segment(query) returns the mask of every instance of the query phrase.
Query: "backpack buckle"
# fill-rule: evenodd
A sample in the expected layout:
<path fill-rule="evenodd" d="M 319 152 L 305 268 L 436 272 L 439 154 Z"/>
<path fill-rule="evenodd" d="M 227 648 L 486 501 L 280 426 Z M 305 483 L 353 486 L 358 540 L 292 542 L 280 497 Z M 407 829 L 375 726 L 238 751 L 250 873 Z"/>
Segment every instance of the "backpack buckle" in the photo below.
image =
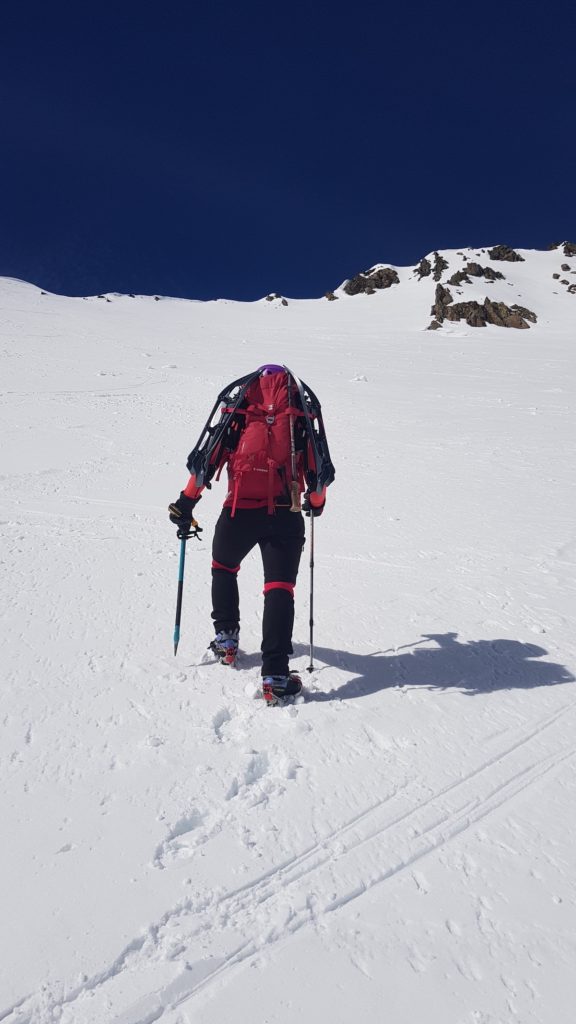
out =
<path fill-rule="evenodd" d="M 266 416 L 266 423 L 270 425 L 274 424 L 275 420 L 275 416 L 273 415 L 270 415 Z"/>

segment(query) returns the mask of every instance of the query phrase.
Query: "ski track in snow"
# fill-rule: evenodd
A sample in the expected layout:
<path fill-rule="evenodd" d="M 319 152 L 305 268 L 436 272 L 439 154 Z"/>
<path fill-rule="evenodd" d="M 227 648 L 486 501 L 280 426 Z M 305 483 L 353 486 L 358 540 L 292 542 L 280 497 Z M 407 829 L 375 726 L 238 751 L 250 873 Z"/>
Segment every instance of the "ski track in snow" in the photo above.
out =
<path fill-rule="evenodd" d="M 574 700 L 519 734 L 513 743 L 502 747 L 474 770 L 423 799 L 412 796 L 410 782 L 371 805 L 303 851 L 244 886 L 224 894 L 214 892 L 184 902 L 169 911 L 143 935 L 135 937 L 109 966 L 59 998 L 46 990 L 0 1012 L 0 1021 L 10 1024 L 39 1024 L 58 1019 L 64 1024 L 96 1022 L 111 1011 L 110 1024 L 152 1024 L 170 1010 L 228 977 L 230 972 L 276 944 L 287 941 L 304 927 L 321 928 L 325 918 L 378 886 L 417 866 L 425 857 L 451 843 L 541 781 L 576 755 L 576 745 L 555 750 L 557 739 L 553 729 L 576 709 Z M 113 1011 L 114 993 L 108 996 L 107 986 L 115 987 L 125 974 L 130 976 L 131 986 L 143 989 L 141 996 L 120 1012 Z M 182 964 L 182 971 L 163 986 L 157 979 L 149 991 L 148 975 L 163 964 Z M 155 857 L 159 866 L 175 838 L 200 823 L 184 820 L 174 829 Z M 266 766 L 251 766 L 245 786 L 266 773 Z M 226 710 L 215 715 L 215 729 L 231 718 Z M 415 873 L 416 884 L 425 890 L 425 881 Z M 534 749 L 546 734 L 545 750 Z M 217 951 L 228 944 L 233 948 L 223 956 Z M 240 934 L 246 937 L 237 945 L 233 938 Z"/>

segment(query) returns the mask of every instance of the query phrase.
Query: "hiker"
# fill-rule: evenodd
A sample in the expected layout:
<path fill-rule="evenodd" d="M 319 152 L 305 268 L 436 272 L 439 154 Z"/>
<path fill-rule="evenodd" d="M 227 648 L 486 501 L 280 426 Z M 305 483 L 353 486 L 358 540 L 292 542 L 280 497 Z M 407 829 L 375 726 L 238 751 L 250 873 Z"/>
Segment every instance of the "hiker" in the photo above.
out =
<path fill-rule="evenodd" d="M 319 517 L 325 508 L 326 488 L 334 477 L 318 401 L 311 391 L 281 365 L 267 364 L 231 385 L 221 393 L 196 448 L 190 455 L 187 463 L 191 476 L 179 499 L 169 506 L 169 519 L 178 526 L 178 538 L 189 539 L 201 530 L 192 514 L 205 487 L 227 466 L 228 489 L 215 530 L 212 549 L 212 617 L 216 636 L 209 645 L 221 663 L 233 665 L 238 651 L 240 616 L 237 576 L 245 556 L 258 544 L 262 557 L 264 572 L 264 608 L 262 626 L 262 694 L 269 703 L 280 703 L 297 695 L 303 687 L 298 674 L 289 670 L 289 656 L 293 653 L 294 591 L 305 535 L 303 515 Z M 222 400 L 219 422 L 212 426 L 211 421 Z"/>

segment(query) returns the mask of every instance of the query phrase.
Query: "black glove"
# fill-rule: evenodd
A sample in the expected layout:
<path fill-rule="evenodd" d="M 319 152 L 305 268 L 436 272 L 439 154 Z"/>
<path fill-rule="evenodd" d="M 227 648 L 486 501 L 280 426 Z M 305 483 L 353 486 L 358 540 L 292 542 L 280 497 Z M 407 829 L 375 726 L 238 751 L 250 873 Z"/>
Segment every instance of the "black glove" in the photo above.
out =
<path fill-rule="evenodd" d="M 189 539 L 193 537 L 198 539 L 202 529 L 193 517 L 193 511 L 198 499 L 191 499 L 181 491 L 180 497 L 173 503 L 168 506 L 169 516 L 170 521 L 178 526 L 177 535 L 178 539 Z"/>
<path fill-rule="evenodd" d="M 310 491 L 306 491 L 303 498 L 302 505 L 302 509 L 306 516 L 316 518 L 322 514 L 325 506 L 325 501 L 319 506 L 313 506 L 310 502 Z"/>

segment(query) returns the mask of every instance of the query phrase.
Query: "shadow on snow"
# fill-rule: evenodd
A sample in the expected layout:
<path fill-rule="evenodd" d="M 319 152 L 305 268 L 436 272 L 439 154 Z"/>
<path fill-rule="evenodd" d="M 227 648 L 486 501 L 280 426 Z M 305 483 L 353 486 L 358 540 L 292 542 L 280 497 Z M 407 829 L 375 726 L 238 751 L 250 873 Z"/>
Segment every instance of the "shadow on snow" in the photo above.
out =
<path fill-rule="evenodd" d="M 573 682 L 575 678 L 564 666 L 541 660 L 549 652 L 536 645 L 505 639 L 458 642 L 457 633 L 424 634 L 420 640 L 401 648 L 375 652 L 365 655 L 315 646 L 315 658 L 322 663 L 317 669 L 320 683 L 327 668 L 334 667 L 356 676 L 330 692 L 310 691 L 309 701 L 325 701 L 357 699 L 390 687 L 444 690 L 456 689 L 469 696 L 509 689 L 527 689 Z M 306 645 L 295 645 L 295 653 L 301 656 L 308 652 Z M 437 647 L 418 648 L 416 644 L 427 643 L 435 640 Z M 398 653 L 406 648 L 416 649 Z"/>

